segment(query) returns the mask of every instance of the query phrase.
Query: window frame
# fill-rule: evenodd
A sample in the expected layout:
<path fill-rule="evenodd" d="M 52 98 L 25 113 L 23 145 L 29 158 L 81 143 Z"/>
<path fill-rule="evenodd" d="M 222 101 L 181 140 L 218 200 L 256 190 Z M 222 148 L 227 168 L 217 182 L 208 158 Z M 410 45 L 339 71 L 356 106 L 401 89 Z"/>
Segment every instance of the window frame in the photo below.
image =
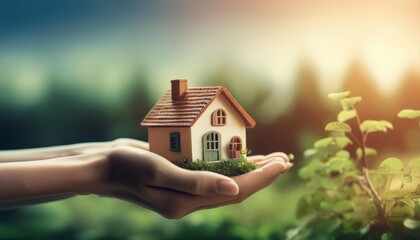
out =
<path fill-rule="evenodd" d="M 181 136 L 180 132 L 170 132 L 169 144 L 169 148 L 171 152 L 181 152 Z"/>
<path fill-rule="evenodd" d="M 243 144 L 242 140 L 239 136 L 235 136 L 233 137 L 232 137 L 229 143 L 229 158 L 239 158 L 240 156 L 241 151 L 243 148 Z"/>
<path fill-rule="evenodd" d="M 217 109 L 212 113 L 212 126 L 225 126 L 227 123 L 227 115 L 225 110 L 221 108 Z"/>

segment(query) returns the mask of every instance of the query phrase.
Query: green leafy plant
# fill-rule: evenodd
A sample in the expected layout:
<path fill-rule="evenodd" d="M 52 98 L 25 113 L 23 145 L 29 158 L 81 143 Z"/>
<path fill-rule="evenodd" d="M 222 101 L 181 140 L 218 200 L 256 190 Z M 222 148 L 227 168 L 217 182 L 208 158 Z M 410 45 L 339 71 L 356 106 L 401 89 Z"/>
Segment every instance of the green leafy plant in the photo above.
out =
<path fill-rule="evenodd" d="M 237 176 L 251 171 L 257 168 L 256 164 L 247 160 L 245 156 L 249 151 L 245 151 L 243 150 L 241 158 L 229 159 L 224 159 L 219 161 L 211 162 L 207 162 L 199 160 L 193 161 L 187 160 L 189 159 L 184 159 L 180 161 L 175 163 L 178 166 L 190 170 L 206 171 L 210 171 L 214 172 L 228 176 Z"/>
<path fill-rule="evenodd" d="M 363 100 L 360 96 L 352 96 L 347 92 L 329 94 L 329 98 L 340 103 L 342 109 L 337 115 L 337 121 L 328 123 L 325 128 L 329 136 L 316 141 L 313 148 L 305 151 L 304 155 L 309 160 L 308 164 L 300 169 L 299 177 L 307 181 L 307 186 L 311 189 L 310 193 L 302 197 L 298 202 L 297 217 L 305 221 L 301 227 L 289 231 L 288 239 L 313 239 L 325 236 L 335 236 L 355 238 L 360 238 L 367 235 L 372 238 L 392 239 L 400 234 L 411 237 L 420 231 L 420 171 L 420 158 L 413 159 L 405 165 L 400 159 L 394 157 L 383 160 L 377 169 L 368 169 L 368 161 L 379 153 L 368 145 L 368 138 L 370 134 L 385 133 L 394 128 L 388 120 L 362 120 L 355 105 Z M 397 116 L 411 119 L 420 118 L 420 110 L 404 109 Z M 358 145 L 353 153 L 347 150 L 349 145 Z M 353 128 L 348 124 L 351 120 L 354 124 Z"/>
<path fill-rule="evenodd" d="M 404 109 L 399 112 L 397 116 L 401 118 L 412 119 L 420 119 L 420 114 L 420 110 L 406 109 Z M 419 128 L 420 126 L 420 120 L 419 121 Z"/>

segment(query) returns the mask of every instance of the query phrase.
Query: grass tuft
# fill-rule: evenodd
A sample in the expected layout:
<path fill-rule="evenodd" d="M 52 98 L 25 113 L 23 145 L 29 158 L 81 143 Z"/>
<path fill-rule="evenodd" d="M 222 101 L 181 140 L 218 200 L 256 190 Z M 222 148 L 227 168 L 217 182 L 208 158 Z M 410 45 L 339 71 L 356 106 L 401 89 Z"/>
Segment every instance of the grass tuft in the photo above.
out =
<path fill-rule="evenodd" d="M 187 160 L 189 159 L 184 159 L 174 163 L 178 166 L 185 169 L 199 171 L 209 171 L 221 174 L 229 177 L 241 175 L 249 172 L 256 169 L 257 165 L 253 162 L 249 162 L 244 156 L 239 158 L 231 159 L 224 159 L 219 161 L 211 162 L 207 162 L 199 160 L 193 161 Z"/>

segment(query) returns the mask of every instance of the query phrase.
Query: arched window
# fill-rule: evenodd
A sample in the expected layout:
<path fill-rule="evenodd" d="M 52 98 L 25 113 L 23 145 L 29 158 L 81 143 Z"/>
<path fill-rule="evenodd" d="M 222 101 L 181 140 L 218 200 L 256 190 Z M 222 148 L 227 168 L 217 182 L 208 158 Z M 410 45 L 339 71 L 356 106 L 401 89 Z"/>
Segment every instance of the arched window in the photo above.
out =
<path fill-rule="evenodd" d="M 242 141 L 240 137 L 236 136 L 234 136 L 231 140 L 229 144 L 229 158 L 239 158 L 241 155 L 242 145 Z"/>
<path fill-rule="evenodd" d="M 226 125 L 227 120 L 226 119 L 226 114 L 224 110 L 222 109 L 217 109 L 217 110 L 213 112 L 212 117 L 212 125 L 215 126 L 222 126 Z"/>

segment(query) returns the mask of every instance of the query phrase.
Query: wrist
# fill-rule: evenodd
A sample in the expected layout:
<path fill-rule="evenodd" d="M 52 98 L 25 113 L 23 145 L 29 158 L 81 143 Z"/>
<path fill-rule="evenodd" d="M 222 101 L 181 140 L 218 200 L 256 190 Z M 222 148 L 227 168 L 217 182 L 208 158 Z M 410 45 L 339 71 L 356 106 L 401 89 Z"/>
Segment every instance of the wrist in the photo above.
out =
<path fill-rule="evenodd" d="M 75 177 L 81 180 L 74 186 L 76 186 L 73 190 L 74 193 L 79 195 L 98 194 L 104 194 L 103 189 L 108 182 L 109 168 L 109 156 L 111 152 L 110 150 L 89 154 L 84 155 L 82 158 L 77 160 L 80 161 L 80 165 L 77 167 L 81 170 L 77 173 L 75 173 Z"/>
<path fill-rule="evenodd" d="M 58 158 L 47 160 L 24 162 L 18 162 L 4 163 L 0 164 L 0 181 L 1 185 L 0 198 L 0 202 L 20 201 L 27 200 L 45 198 L 51 196 L 59 197 L 65 195 L 84 194 L 93 193 L 94 187 L 98 185 L 103 180 L 103 176 L 106 176 L 106 153 L 100 153 L 90 154 L 68 157 Z"/>

